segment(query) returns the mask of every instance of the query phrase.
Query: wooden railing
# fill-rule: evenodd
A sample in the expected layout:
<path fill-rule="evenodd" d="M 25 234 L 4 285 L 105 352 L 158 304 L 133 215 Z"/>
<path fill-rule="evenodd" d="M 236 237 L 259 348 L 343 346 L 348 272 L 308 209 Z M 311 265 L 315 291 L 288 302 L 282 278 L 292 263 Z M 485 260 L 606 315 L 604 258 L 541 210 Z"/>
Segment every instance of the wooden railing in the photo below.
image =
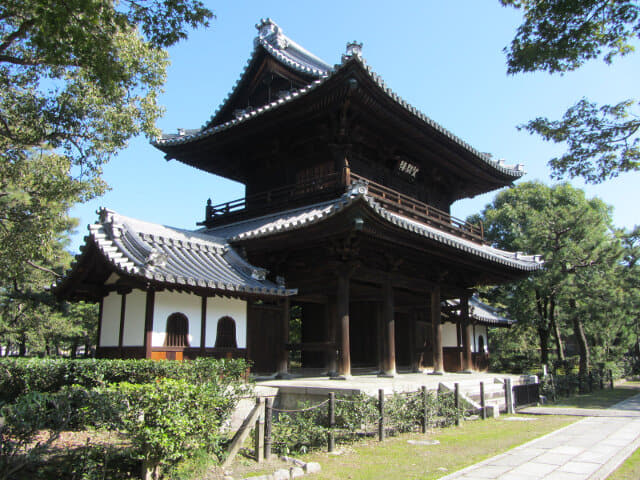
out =
<path fill-rule="evenodd" d="M 211 226 L 220 222 L 224 216 L 224 224 L 246 214 L 254 215 L 264 210 L 271 210 L 275 207 L 281 206 L 285 207 L 294 206 L 302 200 L 306 203 L 329 193 L 342 193 L 341 174 L 333 173 L 322 177 L 303 182 L 274 189 L 216 205 L 207 205 L 206 209 L 205 222 L 199 222 L 199 225 Z"/>
<path fill-rule="evenodd" d="M 351 172 L 351 180 L 352 184 L 360 182 L 367 185 L 368 195 L 372 197 L 388 210 L 448 232 L 459 236 L 482 242 L 484 241 L 483 223 L 477 225 L 458 219 L 443 211 L 392 189 L 384 186 Z"/>
<path fill-rule="evenodd" d="M 345 182 L 345 177 L 342 173 L 334 173 L 309 181 L 277 188 L 239 199 L 215 205 L 207 204 L 205 221 L 198 223 L 202 225 L 211 226 L 230 222 L 258 215 L 263 212 L 272 211 L 279 207 L 289 208 L 315 201 L 332 194 L 340 194 L 345 191 L 345 183 L 362 183 L 367 185 L 368 194 L 388 210 L 455 235 L 477 241 L 483 242 L 484 238 L 483 226 L 472 224 L 456 218 L 441 210 L 392 189 L 379 184 L 350 171 L 349 181 Z"/>

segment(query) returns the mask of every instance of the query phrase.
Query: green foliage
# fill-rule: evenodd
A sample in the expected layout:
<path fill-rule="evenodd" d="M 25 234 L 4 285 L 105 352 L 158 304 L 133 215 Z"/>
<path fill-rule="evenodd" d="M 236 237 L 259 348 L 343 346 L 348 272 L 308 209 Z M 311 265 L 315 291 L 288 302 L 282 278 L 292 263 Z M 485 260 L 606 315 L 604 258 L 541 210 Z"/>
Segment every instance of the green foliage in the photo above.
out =
<path fill-rule="evenodd" d="M 306 403 L 300 404 L 298 411 L 277 414 L 274 418 L 272 433 L 274 449 L 280 454 L 305 453 L 311 450 L 326 447 L 329 432 L 328 407 L 326 402 L 315 408 Z M 332 429 L 337 443 L 350 442 L 362 437 L 373 435 L 378 431 L 378 424 L 380 417 L 378 399 L 364 394 L 336 398 L 335 409 L 335 425 Z M 392 434 L 415 431 L 422 425 L 424 414 L 424 405 L 421 391 L 407 394 L 395 393 L 385 399 L 384 413 L 385 417 L 385 430 Z M 431 427 L 444 427 L 454 424 L 457 414 L 464 415 L 456 411 L 452 392 L 444 394 L 429 391 L 426 398 L 427 408 L 427 424 Z"/>
<path fill-rule="evenodd" d="M 500 0 L 502 4 L 524 10 L 524 20 L 510 46 L 506 49 L 509 73 L 544 71 L 561 73 L 577 69 L 586 61 L 604 55 L 604 60 L 610 64 L 614 57 L 626 55 L 634 51 L 633 43 L 640 35 L 640 5 L 637 0 Z M 566 142 L 568 150 L 564 155 L 551 159 L 549 163 L 554 177 L 581 177 L 591 183 L 599 183 L 621 173 L 640 170 L 640 146 L 638 137 L 639 123 L 634 101 L 628 100 L 612 105 L 599 106 L 583 99 L 567 110 L 562 120 L 550 120 L 544 117 L 539 117 L 520 127 L 542 136 L 545 140 L 560 143 Z"/>
<path fill-rule="evenodd" d="M 204 452 L 220 460 L 227 438 L 219 431 L 222 424 L 229 418 L 241 394 L 247 393 L 248 387 L 242 380 L 247 367 L 245 361 L 204 359 L 190 362 L 175 362 L 106 360 L 90 361 L 20 359 L 1 362 L 2 379 L 1 390 L 5 396 L 0 415 L 4 420 L 0 427 L 0 472 L 16 472 L 44 461 L 50 453 L 50 447 L 62 431 L 94 429 L 116 432 L 125 436 L 131 445 L 125 449 L 127 457 L 168 468 L 198 452 Z M 118 479 L 119 468 L 107 467 L 110 458 L 124 454 L 88 446 L 71 455 L 79 458 L 66 466 L 56 466 L 69 475 L 68 467 L 83 478 L 99 478 L 90 473 L 93 467 Z"/>
<path fill-rule="evenodd" d="M 537 133 L 545 140 L 557 143 L 566 142 L 568 151 L 560 157 L 553 158 L 549 161 L 554 177 L 561 178 L 567 175 L 572 178 L 581 177 L 591 183 L 598 183 L 628 171 L 640 170 L 640 138 L 637 134 L 640 128 L 640 120 L 633 110 L 634 103 L 631 99 L 614 105 L 606 105 L 599 107 L 594 103 L 582 99 L 567 110 L 562 120 L 553 121 L 543 117 L 539 117 L 520 127 L 531 133 Z"/>
<path fill-rule="evenodd" d="M 580 367 L 588 370 L 589 352 L 587 341 L 594 346 L 593 337 L 603 331 L 602 324 L 615 326 L 615 319 L 619 319 L 622 296 L 619 259 L 621 254 L 619 243 L 610 228 L 610 208 L 598 199 L 587 199 L 582 191 L 565 184 L 548 187 L 538 182 L 527 182 L 502 192 L 483 210 L 482 217 L 487 238 L 499 248 L 541 254 L 545 262 L 543 268 L 522 281 L 497 288 L 487 294 L 492 301 L 507 306 L 511 316 L 518 320 L 520 326 L 508 333 L 532 336 L 532 331 L 538 338 L 541 363 L 548 363 L 549 339 L 554 335 L 558 350 L 562 350 L 562 339 L 568 328 L 572 330 L 577 344 L 583 351 L 580 356 L 586 364 Z M 617 339 L 624 334 L 624 329 L 611 329 Z M 494 355 L 501 356 L 501 349 L 496 349 Z"/>
<path fill-rule="evenodd" d="M 104 386 L 114 383 L 126 382 L 134 384 L 150 383 L 162 378 L 183 380 L 196 384 L 214 382 L 223 386 L 232 384 L 244 378 L 247 370 L 247 362 L 241 359 L 219 359 L 199 358 L 195 360 L 183 362 L 144 360 L 94 359 L 69 360 L 65 359 L 45 359 L 1 358 L 0 363 L 0 402 L 11 402 L 21 395 L 31 392 L 57 392 L 65 386 L 77 385 L 86 388 Z"/>
<path fill-rule="evenodd" d="M 212 382 L 197 384 L 184 380 L 162 379 L 154 383 L 142 384 L 119 383 L 98 391 L 107 394 L 118 407 L 119 420 L 134 446 L 138 457 L 153 463 L 173 464 L 195 451 L 204 450 L 221 458 L 223 454 L 223 439 L 220 433 L 220 426 L 230 415 L 238 400 L 236 391 Z"/>
<path fill-rule="evenodd" d="M 42 0 L 6 0 L 0 6 L 0 180 L 0 288 L 24 281 L 33 266 L 57 265 L 54 258 L 60 238 L 73 226 L 65 213 L 72 204 L 98 195 L 107 188 L 100 178 L 102 166 L 133 137 L 140 134 L 156 136 L 155 121 L 163 111 L 156 101 L 165 79 L 168 55 L 163 49 L 186 37 L 187 29 L 207 24 L 213 14 L 198 0 L 155 0 L 147 2 L 100 0 L 72 0 L 61 2 Z"/>
<path fill-rule="evenodd" d="M 570 71 L 578 68 L 586 61 L 598 57 L 604 52 L 604 60 L 609 64 L 615 56 L 622 56 L 634 51 L 632 40 L 640 35 L 640 6 L 636 0 L 500 0 L 502 4 L 524 10 L 524 20 L 510 46 L 505 50 L 508 56 L 508 73 L 527 72 L 542 70 L 552 73 Z"/>

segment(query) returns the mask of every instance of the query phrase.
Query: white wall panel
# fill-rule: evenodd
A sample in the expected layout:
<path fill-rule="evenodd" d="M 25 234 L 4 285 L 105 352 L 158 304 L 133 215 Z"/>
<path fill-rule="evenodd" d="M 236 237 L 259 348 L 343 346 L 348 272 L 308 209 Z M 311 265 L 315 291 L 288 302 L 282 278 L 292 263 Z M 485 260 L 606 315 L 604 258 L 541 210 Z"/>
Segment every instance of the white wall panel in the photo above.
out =
<path fill-rule="evenodd" d="M 217 322 L 221 317 L 228 316 L 234 319 L 236 326 L 236 340 L 238 348 L 246 348 L 247 302 L 243 300 L 230 298 L 218 297 L 208 297 L 207 302 L 206 329 L 206 347 L 213 348 L 215 345 L 217 330 Z"/>
<path fill-rule="evenodd" d="M 123 346 L 142 346 L 144 342 L 145 306 L 146 308 L 146 292 L 141 290 L 135 289 L 126 296 L 125 315 L 123 342 Z"/>
<path fill-rule="evenodd" d="M 155 293 L 155 298 L 152 341 L 152 347 L 159 347 L 163 346 L 166 334 L 166 328 L 167 318 L 173 313 L 182 313 L 187 317 L 189 326 L 189 343 L 191 347 L 200 347 L 201 297 L 196 295 L 184 292 L 173 292 L 163 291 Z"/>
<path fill-rule="evenodd" d="M 104 297 L 103 302 L 101 325 L 101 332 L 99 342 L 100 347 L 118 346 L 119 340 L 120 313 L 121 311 L 121 296 L 115 292 L 111 292 L 108 296 Z"/>
<path fill-rule="evenodd" d="M 443 347 L 458 347 L 457 334 L 457 325 L 453 323 L 447 323 L 442 323 L 442 343 Z"/>

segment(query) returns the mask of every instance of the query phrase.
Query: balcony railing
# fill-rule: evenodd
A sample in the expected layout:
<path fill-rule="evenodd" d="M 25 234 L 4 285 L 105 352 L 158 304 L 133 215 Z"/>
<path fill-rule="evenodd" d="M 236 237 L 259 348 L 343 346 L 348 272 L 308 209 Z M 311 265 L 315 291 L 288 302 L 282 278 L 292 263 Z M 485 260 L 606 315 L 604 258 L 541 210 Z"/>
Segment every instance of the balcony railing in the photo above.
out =
<path fill-rule="evenodd" d="M 367 179 L 352 172 L 350 176 L 352 184 L 358 182 L 367 184 L 368 195 L 372 197 L 385 208 L 393 212 L 459 236 L 482 242 L 484 241 L 484 232 L 482 223 L 476 225 L 454 217 L 446 212 L 394 190 Z"/>
<path fill-rule="evenodd" d="M 458 236 L 480 242 L 484 241 L 483 224 L 475 225 L 456 218 L 441 210 L 351 172 L 350 175 L 335 173 L 305 182 L 286 186 L 216 205 L 207 204 L 205 221 L 198 223 L 208 227 L 229 223 L 275 211 L 279 208 L 291 208 L 331 198 L 344 192 L 347 184 L 363 183 L 367 185 L 368 195 L 388 210 L 398 214 Z"/>

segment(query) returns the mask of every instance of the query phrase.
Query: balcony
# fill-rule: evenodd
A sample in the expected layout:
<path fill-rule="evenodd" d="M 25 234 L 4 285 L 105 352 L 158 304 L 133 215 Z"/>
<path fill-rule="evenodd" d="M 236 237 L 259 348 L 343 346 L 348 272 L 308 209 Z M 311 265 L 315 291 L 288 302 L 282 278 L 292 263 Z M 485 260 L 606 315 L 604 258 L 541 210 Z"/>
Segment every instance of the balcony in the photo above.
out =
<path fill-rule="evenodd" d="M 216 205 L 211 205 L 211 201 L 207 202 L 205 220 L 197 224 L 209 227 L 223 225 L 267 214 L 336 198 L 342 194 L 352 185 L 358 183 L 367 185 L 367 195 L 391 212 L 463 238 L 478 242 L 484 243 L 484 232 L 482 224 L 477 225 L 455 218 L 445 212 L 390 188 L 386 187 L 354 173 L 341 174 L 334 173 L 306 182 L 286 186 Z"/>

